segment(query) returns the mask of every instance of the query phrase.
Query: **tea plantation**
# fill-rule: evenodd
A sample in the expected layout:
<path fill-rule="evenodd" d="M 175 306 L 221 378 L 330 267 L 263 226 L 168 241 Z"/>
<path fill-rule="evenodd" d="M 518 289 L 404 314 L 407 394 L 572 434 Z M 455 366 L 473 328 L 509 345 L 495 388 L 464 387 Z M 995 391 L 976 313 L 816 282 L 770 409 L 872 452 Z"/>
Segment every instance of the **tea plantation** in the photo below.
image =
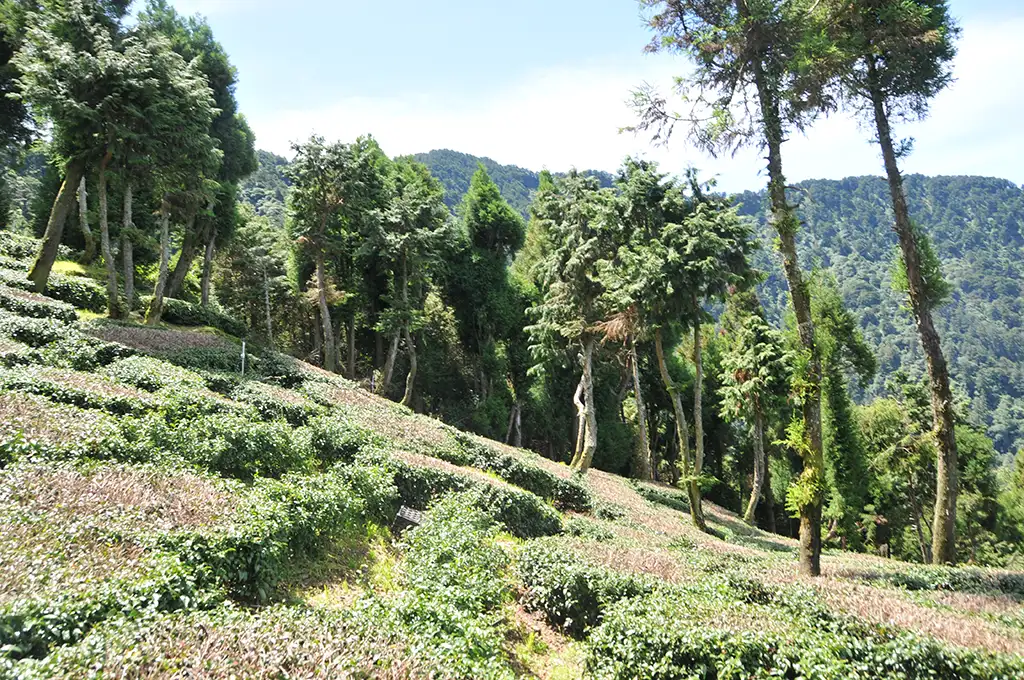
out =
<path fill-rule="evenodd" d="M 821 580 L 798 576 L 795 542 L 749 528 L 730 512 L 708 506 L 712 537 L 690 527 L 683 493 L 598 472 L 577 479 L 564 465 L 457 430 L 366 392 L 339 377 L 269 351 L 256 351 L 241 374 L 240 323 L 172 301 L 165 326 L 89 321 L 104 304 L 102 287 L 85 277 L 54 277 L 46 297 L 29 292 L 23 277 L 34 245 L 10 237 L 0 243 L 0 604 L 0 678 L 300 678 L 309 677 L 811 679 L 869 678 L 1010 680 L 1024 676 L 1024 574 L 981 569 L 924 567 L 843 552 L 826 555 Z M 399 532 L 393 524 L 400 505 L 426 511 L 421 525 Z"/>

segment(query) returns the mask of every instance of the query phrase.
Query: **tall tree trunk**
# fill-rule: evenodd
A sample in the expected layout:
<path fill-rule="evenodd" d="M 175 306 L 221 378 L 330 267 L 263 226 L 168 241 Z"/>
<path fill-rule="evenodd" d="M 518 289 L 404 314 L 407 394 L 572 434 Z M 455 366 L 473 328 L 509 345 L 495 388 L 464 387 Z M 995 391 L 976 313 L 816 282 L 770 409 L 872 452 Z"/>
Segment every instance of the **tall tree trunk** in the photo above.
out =
<path fill-rule="evenodd" d="M 96 242 L 88 220 L 88 207 L 86 179 L 83 175 L 80 181 L 78 191 L 79 222 L 84 241 L 84 249 L 82 259 L 82 263 L 87 265 L 92 263 L 95 259 L 96 255 Z"/>
<path fill-rule="evenodd" d="M 797 322 L 801 344 L 809 356 L 806 375 L 802 376 L 805 387 L 801 396 L 805 440 L 802 452 L 803 470 L 798 482 L 810 491 L 809 500 L 800 510 L 799 558 L 801 572 L 813 576 L 820 576 L 821 522 L 824 482 L 824 466 L 821 411 L 821 368 L 812 319 L 810 294 L 800 268 L 795 238 L 799 224 L 794 210 L 787 200 L 781 150 L 784 134 L 777 87 L 771 83 L 760 58 L 755 58 L 751 63 L 760 107 L 764 135 L 768 153 L 769 194 L 771 207 L 771 221 L 779 236 L 778 244 Z M 737 9 L 742 17 L 750 19 L 745 0 L 736 0 Z"/>
<path fill-rule="evenodd" d="M 754 468 L 753 483 L 750 498 L 744 516 L 744 521 L 751 525 L 755 525 L 755 513 L 762 494 L 767 469 L 764 446 L 764 430 L 763 415 L 759 406 L 755 404 L 754 411 L 753 445 L 754 449 Z"/>
<path fill-rule="evenodd" d="M 387 395 L 392 379 L 400 341 L 400 329 L 395 329 L 387 354 L 383 371 L 382 379 L 377 391 L 381 395 Z"/>
<path fill-rule="evenodd" d="M 932 534 L 932 558 L 935 564 L 952 564 L 956 562 L 956 507 L 959 488 L 958 471 L 958 454 L 955 436 L 955 415 L 947 364 L 941 348 L 940 338 L 934 323 L 915 232 L 911 221 L 882 91 L 878 83 L 875 57 L 867 56 L 869 82 L 879 143 L 881 148 L 893 205 L 896 231 L 905 267 L 911 305 L 926 360 L 929 375 L 934 430 L 938 447 L 936 500 Z"/>
<path fill-rule="evenodd" d="M 201 305 L 206 308 L 209 304 L 212 274 L 212 266 L 215 252 L 216 236 L 216 231 L 211 229 L 205 248 L 203 266 L 201 280 Z"/>
<path fill-rule="evenodd" d="M 323 369 L 336 373 L 337 365 L 337 353 L 331 318 L 327 300 L 327 286 L 323 248 L 318 245 L 315 258 L 316 274 L 318 290 L 318 304 L 323 334 L 323 350 L 324 354 Z"/>
<path fill-rule="evenodd" d="M 588 335 L 583 344 L 584 353 L 583 364 L 583 396 L 584 410 L 583 414 L 584 428 L 582 447 L 573 468 L 576 472 L 585 473 L 590 469 L 597 446 L 597 423 L 593 379 L 593 355 L 596 342 L 596 337 Z"/>
<path fill-rule="evenodd" d="M 155 325 L 160 322 L 163 308 L 165 291 L 168 277 L 170 241 L 169 231 L 170 211 L 169 203 L 165 197 L 161 204 L 160 215 L 161 234 L 160 243 L 160 258 L 158 278 L 154 291 L 154 295 L 147 314 L 146 323 L 150 325 Z"/>
<path fill-rule="evenodd" d="M 178 259 L 172 271 L 168 282 L 167 297 L 180 298 L 184 283 L 195 258 L 200 235 L 195 232 L 196 215 L 192 215 L 189 219 L 184 232 L 181 248 Z"/>
<path fill-rule="evenodd" d="M 415 382 L 418 365 L 418 360 L 414 341 L 409 329 L 408 325 L 403 327 L 403 333 L 407 346 L 407 350 L 409 358 L 409 371 L 407 375 L 405 392 L 401 403 L 409 408 L 413 408 L 413 398 Z"/>
<path fill-rule="evenodd" d="M 695 456 L 692 475 L 688 482 L 689 487 L 689 497 L 697 502 L 698 506 L 702 506 L 700 479 L 703 469 L 704 457 L 703 400 L 703 361 L 701 327 L 699 321 L 694 323 L 693 343 L 693 358 L 695 370 L 694 395 L 694 414 Z M 696 298 L 694 302 L 695 310 L 699 315 L 699 309 Z"/>
<path fill-rule="evenodd" d="M 672 402 L 675 416 L 677 440 L 680 458 L 682 463 L 682 476 L 686 481 L 693 475 L 689 450 L 689 436 L 688 427 L 683 409 L 682 398 L 678 387 L 669 373 L 665 356 L 661 328 L 655 331 L 655 348 L 660 371 L 663 382 Z M 690 491 L 691 485 L 687 484 L 691 518 L 695 526 L 704 533 L 708 531 L 699 497 L 695 498 Z"/>
<path fill-rule="evenodd" d="M 347 371 L 349 379 L 355 381 L 357 377 L 356 374 L 356 359 L 357 355 L 356 346 L 356 317 L 354 311 L 349 314 L 348 323 L 347 341 L 348 345 L 348 362 Z"/>
<path fill-rule="evenodd" d="M 100 163 L 97 182 L 98 196 L 99 222 L 102 254 L 107 275 L 108 307 L 108 316 L 113 319 L 121 318 L 121 311 L 118 286 L 117 268 L 113 258 L 108 219 L 107 184 L 106 171 L 112 155 L 107 153 Z"/>
<path fill-rule="evenodd" d="M 909 496 L 913 510 L 916 533 L 923 562 L 927 564 L 932 562 L 932 556 L 931 547 L 926 540 L 924 533 L 924 525 L 923 512 L 918 500 L 918 496 L 916 490 L 916 486 L 913 482 L 913 476 L 911 476 L 911 481 L 908 486 Z"/>
<path fill-rule="evenodd" d="M 515 432 L 513 444 L 516 448 L 522 448 L 522 410 L 521 405 L 517 400 L 515 404 Z"/>
<path fill-rule="evenodd" d="M 269 280 L 265 266 L 263 272 L 264 305 L 266 329 L 268 344 L 272 349 L 274 345 L 273 326 L 269 290 Z"/>
<path fill-rule="evenodd" d="M 133 225 L 133 190 L 132 185 L 129 181 L 124 191 L 122 222 L 122 261 L 126 303 L 127 305 L 126 316 L 130 314 L 134 308 L 135 297 L 134 284 L 134 267 L 132 233 Z"/>
<path fill-rule="evenodd" d="M 774 496 L 771 485 L 771 476 L 767 453 L 765 453 L 764 460 L 765 464 L 764 469 L 763 498 L 767 522 L 766 529 L 771 533 L 778 533 L 775 511 L 775 503 Z"/>
<path fill-rule="evenodd" d="M 575 432 L 573 456 L 570 463 L 571 467 L 576 467 L 581 459 L 586 426 L 586 416 L 585 418 L 586 407 L 583 398 L 585 386 L 585 376 L 581 372 L 581 377 L 573 397 L 573 402 L 576 409 L 575 418 Z"/>
<path fill-rule="evenodd" d="M 647 429 L 647 411 L 643 397 L 640 376 L 639 363 L 635 337 L 629 337 L 629 359 L 632 371 L 632 376 L 637 414 L 638 438 L 636 460 L 636 469 L 638 477 L 642 480 L 649 481 L 653 480 L 650 444 Z"/>
<path fill-rule="evenodd" d="M 49 276 L 57 256 L 67 218 L 75 199 L 76 190 L 84 174 L 84 161 L 76 160 L 68 163 L 65 168 L 65 178 L 55 199 L 37 257 L 28 275 L 28 279 L 33 282 L 35 292 L 44 293 Z"/>

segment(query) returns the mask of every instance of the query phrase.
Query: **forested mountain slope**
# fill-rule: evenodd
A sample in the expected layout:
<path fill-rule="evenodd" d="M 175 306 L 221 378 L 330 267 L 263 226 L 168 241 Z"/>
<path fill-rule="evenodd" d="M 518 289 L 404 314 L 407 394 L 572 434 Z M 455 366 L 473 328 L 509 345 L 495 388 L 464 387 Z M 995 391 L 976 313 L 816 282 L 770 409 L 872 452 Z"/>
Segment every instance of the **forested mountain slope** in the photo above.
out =
<path fill-rule="evenodd" d="M 483 165 L 494 182 L 498 185 L 505 200 L 517 211 L 525 217 L 528 213 L 533 191 L 539 186 L 539 172 L 528 170 L 512 165 L 502 165 L 489 158 L 475 156 L 445 149 L 416 154 L 414 158 L 428 167 L 433 175 L 441 181 L 445 189 L 445 201 L 448 206 L 454 209 L 462 200 L 469 188 L 472 177 L 479 165 Z M 612 186 L 612 174 L 603 171 L 586 170 L 581 173 L 597 177 L 602 186 Z"/>
<path fill-rule="evenodd" d="M 981 177 L 928 177 L 911 174 L 905 182 L 913 218 L 933 237 L 945 276 L 954 289 L 950 302 L 938 312 L 938 325 L 956 385 L 968 400 L 971 417 L 986 426 L 1001 453 L 1014 453 L 1024 445 L 1024 338 L 1022 288 L 1024 281 L 1024 191 L 1007 180 Z M 832 270 L 837 278 L 847 307 L 859 318 L 867 340 L 875 349 L 879 364 L 878 375 L 862 396 L 876 396 L 884 393 L 886 380 L 901 369 L 913 377 L 924 374 L 923 357 L 904 294 L 891 288 L 891 275 L 896 254 L 896 238 L 891 229 L 891 204 L 886 183 L 881 177 L 852 177 L 837 181 L 816 179 L 798 184 L 792 194 L 805 224 L 799 240 L 804 262 Z M 525 214 L 537 174 L 450 150 L 417 155 L 446 186 L 446 203 L 458 205 L 479 162 L 484 164 L 511 206 Z M 764 218 L 765 193 L 748 191 L 736 196 L 742 213 L 757 218 L 763 247 L 756 263 L 770 275 L 764 287 L 764 302 L 779 319 L 789 300 L 772 245 L 773 234 Z"/>
<path fill-rule="evenodd" d="M 1005 180 L 980 177 L 928 177 L 912 175 L 905 180 L 912 215 L 932 237 L 946 278 L 953 288 L 949 302 L 937 312 L 937 322 L 954 381 L 968 399 L 971 416 L 987 426 L 1000 452 L 1014 452 L 1024 444 L 1024 301 L 1020 298 L 1024 279 L 1024 190 Z M 847 307 L 859 317 L 866 340 L 874 347 L 879 363 L 879 373 L 867 394 L 881 395 L 886 379 L 901 370 L 913 376 L 923 374 L 924 364 L 912 318 L 905 308 L 905 294 L 892 288 L 892 275 L 896 254 L 896 238 L 891 228 L 891 210 L 887 184 L 879 177 L 855 177 L 836 181 L 816 180 L 799 183 L 792 194 L 805 224 L 799 238 L 805 261 L 835 273 Z M 788 298 L 775 257 L 763 209 L 764 193 L 745 192 L 737 197 L 742 213 L 758 217 L 764 247 L 757 264 L 770 275 L 764 289 L 765 304 L 780 316 Z"/>

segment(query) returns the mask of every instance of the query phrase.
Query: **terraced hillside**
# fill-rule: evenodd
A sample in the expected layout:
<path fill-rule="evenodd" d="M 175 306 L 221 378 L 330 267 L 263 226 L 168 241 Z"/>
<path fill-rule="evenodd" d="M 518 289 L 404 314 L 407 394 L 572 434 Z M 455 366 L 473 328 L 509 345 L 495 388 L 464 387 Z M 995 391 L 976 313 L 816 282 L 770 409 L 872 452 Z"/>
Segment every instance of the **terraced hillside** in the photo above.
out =
<path fill-rule="evenodd" d="M 405 678 L 1024 678 L 1024 573 L 926 567 L 842 552 L 825 555 L 822 579 L 798 576 L 795 542 L 749 528 L 734 515 L 712 505 L 706 508 L 715 536 L 699 533 L 688 522 L 685 495 L 669 487 L 639 484 L 597 471 L 578 479 L 563 465 L 462 432 L 366 392 L 339 377 L 268 351 L 249 356 L 243 378 L 238 339 L 208 326 L 112 324 L 86 312 L 102 294 L 90 280 L 66 276 L 43 297 L 26 291 L 22 279 L 33 244 L 8 238 L 0 242 L 0 527 L 0 677 Z M 394 520 L 400 505 L 427 511 L 420 525 L 402 532 Z M 213 322 L 182 311 L 178 321 Z"/>

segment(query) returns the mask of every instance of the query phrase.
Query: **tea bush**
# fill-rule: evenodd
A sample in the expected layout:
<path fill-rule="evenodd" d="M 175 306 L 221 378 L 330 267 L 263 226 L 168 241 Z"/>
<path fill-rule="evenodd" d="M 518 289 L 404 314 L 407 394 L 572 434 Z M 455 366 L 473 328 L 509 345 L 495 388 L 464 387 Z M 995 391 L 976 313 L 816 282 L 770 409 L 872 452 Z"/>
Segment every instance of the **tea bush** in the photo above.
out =
<path fill-rule="evenodd" d="M 416 467 L 398 459 L 374 451 L 371 455 L 360 456 L 359 462 L 381 465 L 392 475 L 401 500 L 406 506 L 423 509 L 433 500 L 451 492 L 472 492 L 476 507 L 481 509 L 513 535 L 524 538 L 559 534 L 563 529 L 561 517 L 556 510 L 534 494 L 511 487 L 489 484 L 457 472 L 427 467 Z"/>
<path fill-rule="evenodd" d="M 206 387 L 202 377 L 195 373 L 166 362 L 143 356 L 132 356 L 117 361 L 104 368 L 101 373 L 124 383 L 152 392 L 156 392 L 165 388 L 173 388 L 177 390 L 199 390 Z"/>
<path fill-rule="evenodd" d="M 154 396 L 98 375 L 70 370 L 40 366 L 26 366 L 0 370 L 0 389 L 17 391 L 44 396 L 57 402 L 106 411 L 115 415 L 140 414 L 158 407 L 159 402 Z"/>
<path fill-rule="evenodd" d="M 74 307 L 65 303 L 22 290 L 0 286 L 0 308 L 4 309 L 18 315 L 37 318 L 47 318 L 69 323 L 77 321 L 78 317 Z"/>
<path fill-rule="evenodd" d="M 528 609 L 542 612 L 550 623 L 563 629 L 569 634 L 578 638 L 600 623 L 608 606 L 617 601 L 653 592 L 657 586 L 653 579 L 619 573 L 607 568 L 592 564 L 574 553 L 564 542 L 550 539 L 537 539 L 522 545 L 516 555 L 516 569 L 525 589 L 523 603 Z"/>
<path fill-rule="evenodd" d="M 355 460 L 359 453 L 384 444 L 382 439 L 347 419 L 342 414 L 334 413 L 313 418 L 308 423 L 304 431 L 313 455 L 325 466 L 341 462 L 347 463 Z"/>
<path fill-rule="evenodd" d="M 256 381 L 245 381 L 230 393 L 231 398 L 254 406 L 264 419 L 271 420 L 284 420 L 295 426 L 302 426 L 311 418 L 323 412 L 323 407 L 290 390 Z"/>
<path fill-rule="evenodd" d="M 58 274 L 51 274 L 47 282 L 45 293 L 49 296 L 78 308 L 100 313 L 104 312 L 107 308 L 108 296 L 106 288 L 90 278 L 74 276 L 66 276 Z"/>
<path fill-rule="evenodd" d="M 206 307 L 174 298 L 165 298 L 162 316 L 162 320 L 168 323 L 184 326 L 200 327 L 205 326 L 216 328 L 230 335 L 243 338 L 247 335 L 248 329 L 246 324 L 210 306 Z M 148 305 L 149 299 L 143 298 L 143 304 Z"/>
<path fill-rule="evenodd" d="M 9 231 L 5 230 L 0 230 L 0 255 L 17 260 L 28 260 L 36 256 L 40 246 L 40 242 L 36 239 Z"/>

